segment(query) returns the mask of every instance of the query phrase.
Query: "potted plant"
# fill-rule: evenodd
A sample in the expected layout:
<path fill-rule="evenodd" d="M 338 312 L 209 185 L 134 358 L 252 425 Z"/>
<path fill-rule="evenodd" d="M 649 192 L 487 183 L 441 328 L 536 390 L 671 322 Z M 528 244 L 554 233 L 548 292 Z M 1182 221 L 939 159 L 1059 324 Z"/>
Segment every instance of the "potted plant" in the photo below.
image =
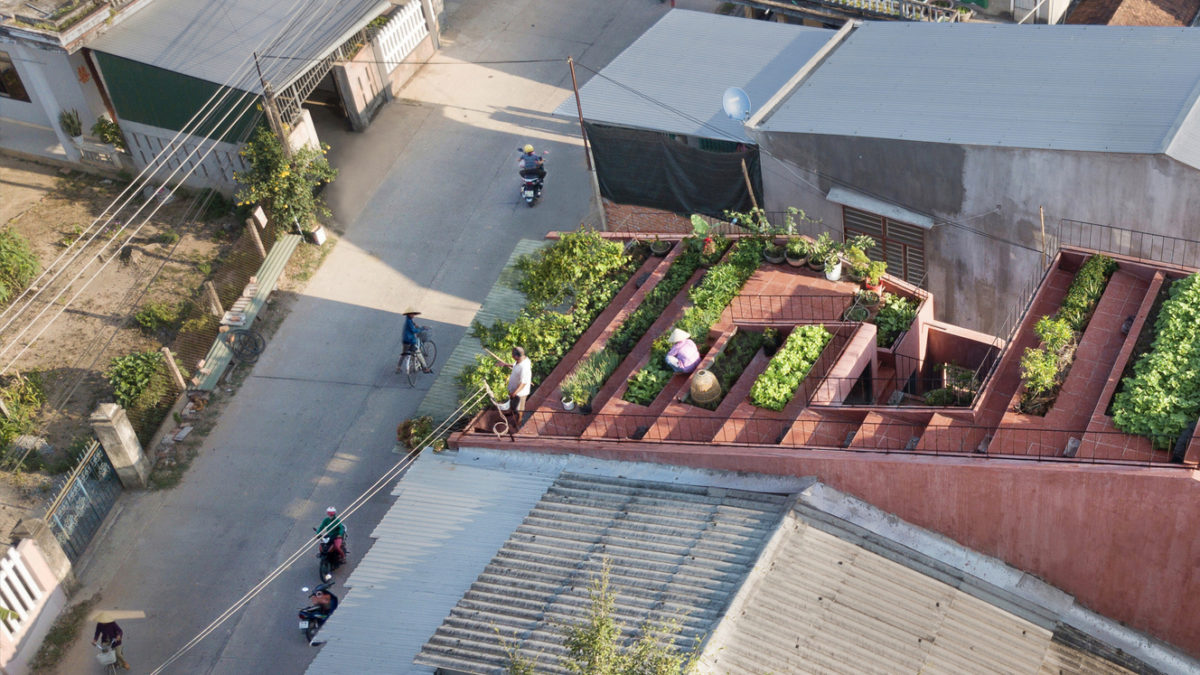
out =
<path fill-rule="evenodd" d="M 780 264 L 784 262 L 785 256 L 785 248 L 776 243 L 773 239 L 768 238 L 762 251 L 762 255 L 767 262 L 773 264 Z"/>
<path fill-rule="evenodd" d="M 848 321 L 859 322 L 866 321 L 870 314 L 869 310 L 865 307 L 858 304 L 854 304 L 849 307 L 844 314 L 844 319 Z"/>
<path fill-rule="evenodd" d="M 859 290 L 856 295 L 856 302 L 865 307 L 872 307 L 877 306 L 880 301 L 880 295 L 876 290 Z"/>
<path fill-rule="evenodd" d="M 650 243 L 650 250 L 652 254 L 658 257 L 663 257 L 669 252 L 672 247 L 672 243 L 669 241 L 662 241 L 656 234 L 654 238 Z"/>
<path fill-rule="evenodd" d="M 881 278 L 887 269 L 887 263 L 884 261 L 872 261 L 868 264 L 864 274 L 864 284 L 867 289 L 878 294 L 882 291 L 882 282 Z"/>
<path fill-rule="evenodd" d="M 822 233 L 811 247 L 811 251 L 807 263 L 810 269 L 814 271 L 823 271 L 829 253 L 834 250 L 835 244 L 827 233 Z"/>
<path fill-rule="evenodd" d="M 77 111 L 73 109 L 61 111 L 59 115 L 60 126 L 65 134 L 71 137 L 73 141 L 77 143 L 81 142 L 83 133 L 81 120 Z"/>
<path fill-rule="evenodd" d="M 763 332 L 763 340 L 762 347 L 765 355 L 769 358 L 773 356 L 778 350 L 780 343 L 779 335 L 777 329 L 770 327 L 766 327 Z"/>
<path fill-rule="evenodd" d="M 91 133 L 103 143 L 111 146 L 115 151 L 125 152 L 126 148 L 122 134 L 119 125 L 110 119 L 105 115 L 101 115 L 94 124 L 91 129 Z"/>
<path fill-rule="evenodd" d="M 825 255 L 824 271 L 826 279 L 830 281 L 838 281 L 841 277 L 843 265 L 840 253 L 835 249 L 828 251 Z"/>
<path fill-rule="evenodd" d="M 844 256 L 847 276 L 856 282 L 863 280 L 870 261 L 866 251 L 874 247 L 875 243 L 873 239 L 866 235 L 858 235 L 846 242 L 844 249 Z"/>
<path fill-rule="evenodd" d="M 810 243 L 806 240 L 797 235 L 789 236 L 785 248 L 785 257 L 786 261 L 790 266 L 799 267 L 805 265 L 811 253 L 812 248 Z"/>

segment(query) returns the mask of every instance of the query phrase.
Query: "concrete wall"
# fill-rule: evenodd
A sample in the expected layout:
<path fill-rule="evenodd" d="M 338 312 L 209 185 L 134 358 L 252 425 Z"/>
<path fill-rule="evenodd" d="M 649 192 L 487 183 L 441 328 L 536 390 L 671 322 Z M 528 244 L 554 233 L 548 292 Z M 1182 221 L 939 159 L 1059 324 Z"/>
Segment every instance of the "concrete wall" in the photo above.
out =
<path fill-rule="evenodd" d="M 937 319 L 990 333 L 997 331 L 1024 292 L 1031 289 L 1043 272 L 1039 206 L 1044 206 L 1047 232 L 1053 238 L 1065 218 L 1178 237 L 1200 239 L 1200 171 L 1163 156 L 1011 149 L 840 137 L 757 132 L 757 139 L 765 150 L 762 161 L 766 209 L 774 212 L 794 205 L 840 230 L 843 208 L 823 198 L 835 184 L 933 217 L 936 224 L 926 235 L 926 287 L 938 297 Z"/>
<path fill-rule="evenodd" d="M 942 534 L 962 545 L 1029 572 L 1074 596 L 1081 605 L 1174 645 L 1200 658 L 1200 613 L 1194 611 L 1194 598 L 1200 597 L 1200 539 L 1194 533 L 1200 518 L 1200 482 L 1195 471 L 1180 469 L 1129 469 L 1113 466 L 1058 465 L 1019 460 L 938 458 L 761 447 L 745 448 L 647 443 L 576 441 L 561 439 L 522 439 L 522 449 L 555 454 L 573 453 L 609 459 L 646 461 L 721 470 L 813 477 L 913 524 Z M 475 436 L 464 439 L 463 447 L 511 448 L 507 441 L 494 441 Z"/>
<path fill-rule="evenodd" d="M 16 134 L 0 136 L 0 147 L 7 147 L 20 152 L 61 159 L 78 160 L 80 155 L 69 139 L 58 127 L 58 116 L 61 111 L 73 109 L 79 113 L 85 135 L 90 132 L 90 128 L 104 108 L 100 98 L 95 80 L 79 55 L 69 55 L 61 49 L 0 36 L 0 49 L 10 55 L 31 100 L 26 102 L 0 97 L 0 119 L 15 125 L 28 125 L 40 132 L 53 132 L 58 144 L 57 148 L 44 142 L 32 145 L 24 142 Z"/>
<path fill-rule="evenodd" d="M 238 153 L 238 146 L 228 143 L 214 141 L 188 136 L 186 141 L 155 171 L 152 180 L 157 183 L 168 182 L 174 184 L 181 181 L 190 186 L 198 188 L 210 187 L 230 194 L 237 188 L 232 172 L 245 170 L 245 165 Z M 122 125 L 134 163 L 139 171 L 151 164 L 156 156 L 176 138 L 178 132 L 121 119 Z M 175 171 L 181 164 L 185 165 L 181 170 Z M 200 145 L 199 152 L 193 152 Z"/>
<path fill-rule="evenodd" d="M 26 617 L 21 620 L 17 632 L 11 636 L 6 629 L 0 631 L 0 670 L 14 675 L 29 672 L 28 665 L 54 621 L 67 603 L 66 593 L 34 539 L 23 539 L 15 547 L 15 552 L 21 563 L 25 576 L 23 581 L 31 581 L 40 595 L 34 606 L 28 609 Z M 6 574 L 11 575 L 15 572 L 10 570 Z M 11 589 L 5 592 L 11 594 Z"/>

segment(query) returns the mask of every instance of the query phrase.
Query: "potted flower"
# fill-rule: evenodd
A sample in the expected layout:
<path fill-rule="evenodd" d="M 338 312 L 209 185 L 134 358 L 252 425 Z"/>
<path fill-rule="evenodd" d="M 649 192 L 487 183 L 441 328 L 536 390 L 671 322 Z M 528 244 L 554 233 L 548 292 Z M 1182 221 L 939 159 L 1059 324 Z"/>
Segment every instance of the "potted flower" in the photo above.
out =
<path fill-rule="evenodd" d="M 777 264 L 783 263 L 785 258 L 785 248 L 776 243 L 773 239 L 768 238 L 762 251 L 762 255 L 768 263 Z"/>
<path fill-rule="evenodd" d="M 887 269 L 887 263 L 884 261 L 873 261 L 868 264 L 864 274 L 864 284 L 867 289 L 878 294 L 882 291 L 882 282 L 881 278 Z"/>
<path fill-rule="evenodd" d="M 794 267 L 801 267 L 806 263 L 812 251 L 812 245 L 806 240 L 797 235 L 789 236 L 785 248 L 785 258 L 787 263 Z"/>
<path fill-rule="evenodd" d="M 672 247 L 672 243 L 669 241 L 662 241 L 656 234 L 654 238 L 650 243 L 650 250 L 652 254 L 658 257 L 663 257 L 669 252 Z"/>
<path fill-rule="evenodd" d="M 834 243 L 828 233 L 822 233 L 813 245 L 808 261 L 808 266 L 814 271 L 823 271 L 830 253 L 836 251 Z"/>
<path fill-rule="evenodd" d="M 81 143 L 83 134 L 82 125 L 78 112 L 74 109 L 61 111 L 59 115 L 60 126 L 65 134 L 71 137 L 75 143 Z"/>

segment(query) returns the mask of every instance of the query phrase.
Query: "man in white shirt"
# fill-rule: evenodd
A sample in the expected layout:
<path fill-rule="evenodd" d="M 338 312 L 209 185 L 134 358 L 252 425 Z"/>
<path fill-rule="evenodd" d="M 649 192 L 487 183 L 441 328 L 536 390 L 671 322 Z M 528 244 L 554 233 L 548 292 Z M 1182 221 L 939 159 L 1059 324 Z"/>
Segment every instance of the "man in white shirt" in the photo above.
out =
<path fill-rule="evenodd" d="M 507 384 L 507 389 L 509 396 L 509 406 L 508 410 L 511 417 L 511 431 L 515 431 L 521 420 L 525 407 L 525 402 L 531 390 L 532 374 L 531 362 L 526 356 L 523 348 L 518 346 L 512 349 L 513 363 L 499 362 L 503 365 L 512 369 Z"/>

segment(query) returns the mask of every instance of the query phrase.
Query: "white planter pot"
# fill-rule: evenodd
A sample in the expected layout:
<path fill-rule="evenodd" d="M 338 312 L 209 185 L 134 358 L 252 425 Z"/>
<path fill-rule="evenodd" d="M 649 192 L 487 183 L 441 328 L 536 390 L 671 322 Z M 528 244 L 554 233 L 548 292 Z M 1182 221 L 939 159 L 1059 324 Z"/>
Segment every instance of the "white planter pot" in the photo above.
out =
<path fill-rule="evenodd" d="M 827 280 L 834 281 L 840 280 L 842 269 L 842 262 L 839 262 L 832 266 L 826 266 L 825 271 L 825 276 Z"/>
<path fill-rule="evenodd" d="M 326 241 L 326 233 L 323 226 L 318 226 L 308 233 L 310 241 L 314 244 L 320 246 Z"/>
<path fill-rule="evenodd" d="M 565 397 L 561 399 L 562 405 L 564 410 L 569 411 L 575 410 L 576 406 L 575 402 L 568 398 Z"/>

